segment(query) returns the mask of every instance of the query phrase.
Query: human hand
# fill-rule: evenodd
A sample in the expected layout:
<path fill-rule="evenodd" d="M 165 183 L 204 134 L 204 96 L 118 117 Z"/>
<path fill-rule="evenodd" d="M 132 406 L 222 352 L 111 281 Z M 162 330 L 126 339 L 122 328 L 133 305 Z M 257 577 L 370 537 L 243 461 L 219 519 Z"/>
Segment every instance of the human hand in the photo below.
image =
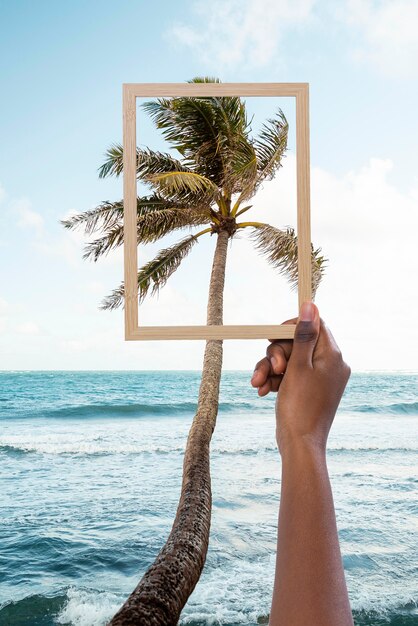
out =
<path fill-rule="evenodd" d="M 302 305 L 299 318 L 288 320 L 284 323 L 297 323 L 294 340 L 273 340 L 267 349 L 267 356 L 257 363 L 250 383 L 257 388 L 260 396 L 265 396 L 271 391 L 277 391 L 276 410 L 276 439 L 281 454 L 295 446 L 306 444 L 324 452 L 329 432 L 338 406 L 351 373 L 351 369 L 345 362 L 331 332 L 320 317 L 318 309 L 314 303 L 306 302 Z"/>

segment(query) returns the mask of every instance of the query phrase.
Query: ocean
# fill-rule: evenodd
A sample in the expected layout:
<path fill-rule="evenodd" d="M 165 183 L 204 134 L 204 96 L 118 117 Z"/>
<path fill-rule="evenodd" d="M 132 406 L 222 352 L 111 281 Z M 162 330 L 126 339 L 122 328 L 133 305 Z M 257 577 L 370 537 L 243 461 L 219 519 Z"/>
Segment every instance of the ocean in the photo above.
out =
<path fill-rule="evenodd" d="M 198 372 L 0 372 L 0 624 L 18 626 L 103 626 L 130 593 L 167 538 L 175 514 L 180 488 L 184 446 L 194 413 L 200 376 Z M 356 626 L 418 626 L 418 544 L 417 540 L 418 434 L 418 377 L 415 373 L 388 372 L 352 373 L 329 437 L 328 460 L 346 577 Z M 267 623 L 273 583 L 280 488 L 280 460 L 275 441 L 274 397 L 259 398 L 248 382 L 252 373 L 227 371 L 223 374 L 219 415 L 211 446 L 213 509 L 210 543 L 205 569 L 181 616 L 181 624 L 237 626 Z"/>

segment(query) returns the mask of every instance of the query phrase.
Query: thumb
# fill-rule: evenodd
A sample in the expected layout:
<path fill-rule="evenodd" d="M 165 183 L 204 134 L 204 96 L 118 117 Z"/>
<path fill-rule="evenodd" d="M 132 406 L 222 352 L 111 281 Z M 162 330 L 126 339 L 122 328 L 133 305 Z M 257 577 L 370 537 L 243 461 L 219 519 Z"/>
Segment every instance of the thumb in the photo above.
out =
<path fill-rule="evenodd" d="M 307 301 L 302 304 L 299 315 L 298 321 L 296 326 L 294 339 L 291 356 L 289 363 L 293 362 L 297 367 L 312 366 L 312 359 L 315 347 L 319 336 L 320 328 L 320 321 L 319 310 L 313 302 Z"/>

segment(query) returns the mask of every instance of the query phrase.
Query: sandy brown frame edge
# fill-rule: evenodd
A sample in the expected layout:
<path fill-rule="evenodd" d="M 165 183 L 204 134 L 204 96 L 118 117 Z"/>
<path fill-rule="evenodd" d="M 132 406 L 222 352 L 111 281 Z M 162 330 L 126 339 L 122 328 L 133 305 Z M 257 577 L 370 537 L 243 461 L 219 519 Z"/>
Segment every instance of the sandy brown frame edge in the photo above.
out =
<path fill-rule="evenodd" d="M 125 296 L 125 340 L 180 340 L 293 338 L 296 325 L 259 325 L 177 326 L 138 326 L 138 291 L 137 278 L 138 264 L 136 210 L 137 187 L 136 172 L 136 97 L 212 96 L 253 96 L 270 97 L 279 96 L 296 98 L 296 147 L 297 169 L 297 225 L 298 247 L 298 298 L 299 308 L 304 301 L 311 299 L 310 185 L 309 114 L 309 83 L 129 83 L 123 85 L 123 184 L 124 206 L 124 274 Z"/>

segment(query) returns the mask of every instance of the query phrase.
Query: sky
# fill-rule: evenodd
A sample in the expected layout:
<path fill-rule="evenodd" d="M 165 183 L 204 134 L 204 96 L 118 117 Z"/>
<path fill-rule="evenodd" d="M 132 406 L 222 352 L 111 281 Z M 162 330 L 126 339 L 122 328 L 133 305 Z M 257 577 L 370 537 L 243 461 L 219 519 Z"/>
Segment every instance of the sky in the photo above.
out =
<path fill-rule="evenodd" d="M 59 220 L 122 196 L 122 179 L 98 179 L 106 148 L 122 139 L 122 84 L 126 82 L 182 82 L 197 76 L 216 76 L 224 82 L 310 82 L 312 240 L 329 261 L 315 300 L 352 370 L 418 370 L 416 233 L 418 194 L 417 158 L 418 0 L 229 0 L 205 2 L 190 0 L 147 2 L 138 0 L 71 2 L 0 0 L 0 67 L 2 91 L 0 107 L 0 370 L 118 369 L 201 369 L 204 342 L 124 342 L 122 312 L 100 311 L 100 300 L 121 282 L 123 272 L 122 249 L 95 263 L 82 260 L 84 235 L 64 230 Z M 253 249 L 245 236 L 233 240 L 229 248 L 225 300 L 225 323 L 279 323 L 297 315 L 297 296 Z M 214 237 L 201 241 L 158 297 L 140 306 L 140 324 L 205 324 L 206 299 Z M 254 114 L 254 128 L 281 106 L 292 128 L 287 155 L 275 179 L 265 184 L 253 202 L 252 219 L 268 221 L 276 226 L 296 226 L 296 204 L 293 105 L 289 99 L 252 99 L 247 105 Z M 265 353 L 267 341 L 225 341 L 224 368 L 250 370 Z M 140 111 L 138 118 L 138 142 L 159 149 L 164 144 Z M 140 263 L 153 257 L 159 247 L 155 244 L 139 250 Z"/>

